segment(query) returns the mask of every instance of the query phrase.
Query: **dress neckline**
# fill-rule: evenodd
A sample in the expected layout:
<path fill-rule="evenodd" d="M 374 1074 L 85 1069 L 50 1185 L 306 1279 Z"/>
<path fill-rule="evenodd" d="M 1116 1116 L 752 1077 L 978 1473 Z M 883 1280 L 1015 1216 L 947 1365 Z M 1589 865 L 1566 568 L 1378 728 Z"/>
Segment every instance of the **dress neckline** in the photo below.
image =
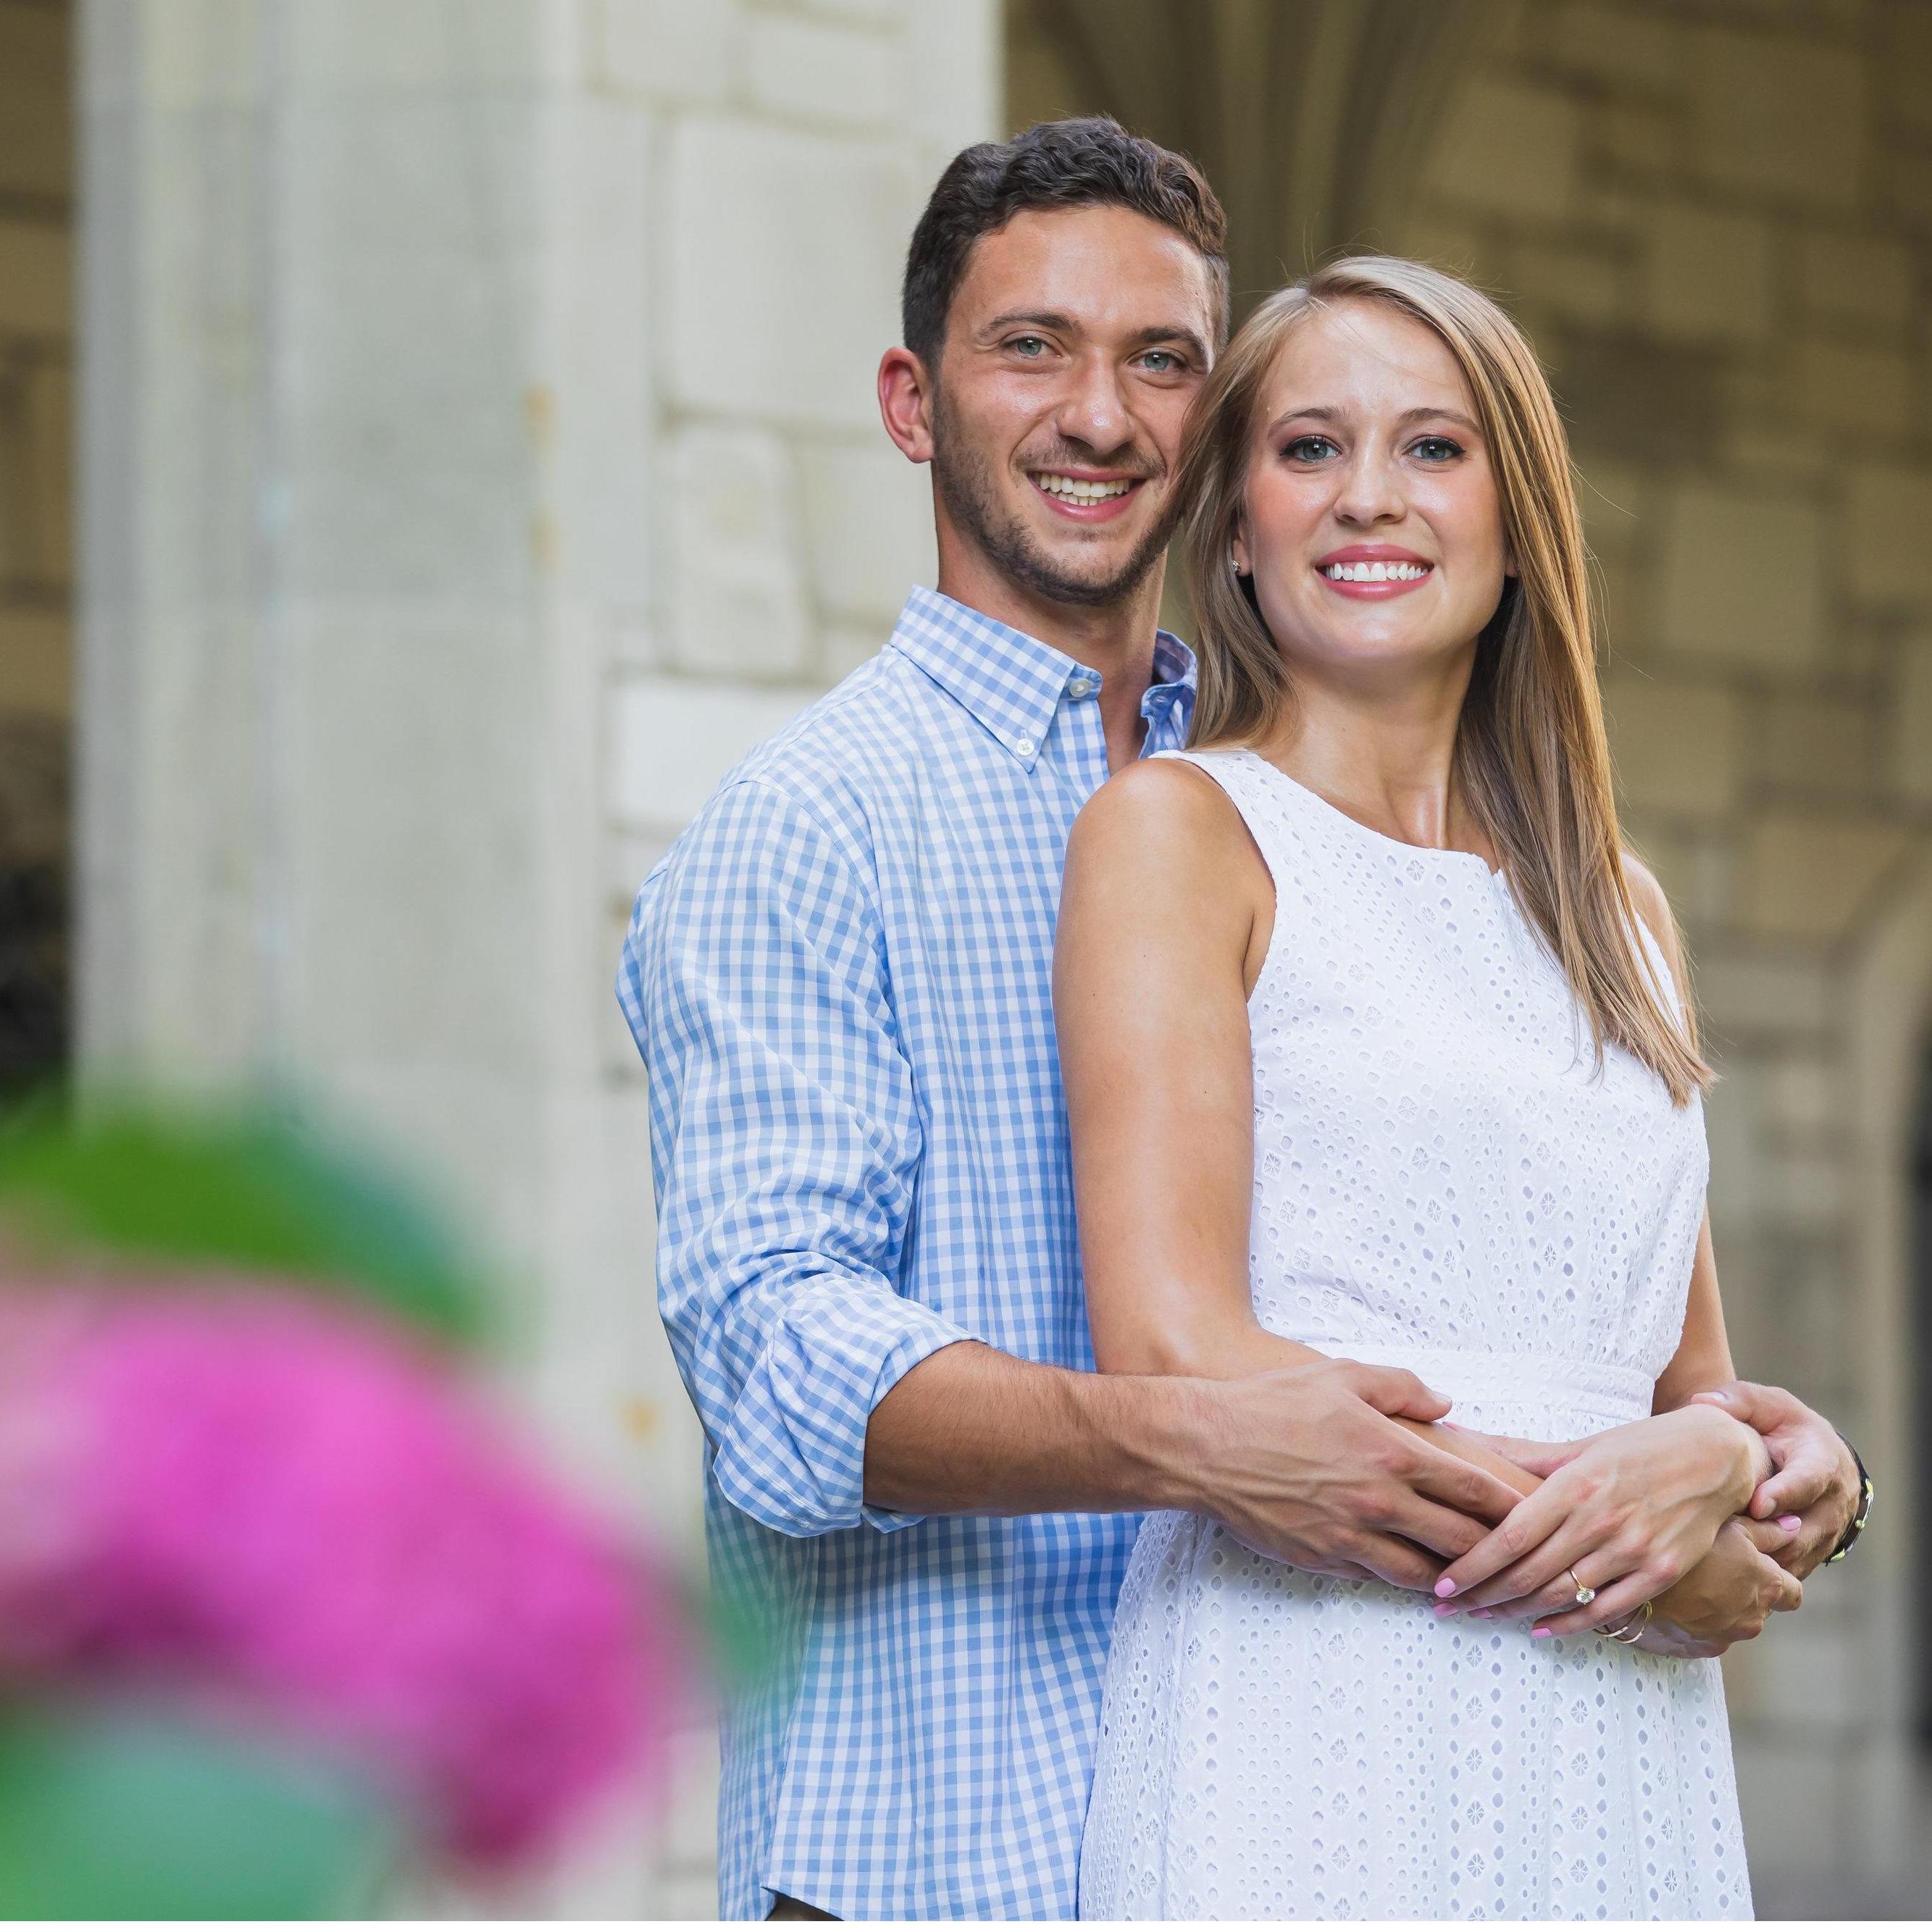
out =
<path fill-rule="evenodd" d="M 1361 822 L 1286 772 L 1250 746 L 1238 747 L 1238 754 L 1252 760 L 1280 782 L 1354 833 L 1390 852 L 1414 858 L 1444 860 L 1478 868 L 1490 881 L 1507 883 L 1503 868 L 1492 867 L 1479 854 L 1456 848 L 1424 847 L 1388 836 Z"/>

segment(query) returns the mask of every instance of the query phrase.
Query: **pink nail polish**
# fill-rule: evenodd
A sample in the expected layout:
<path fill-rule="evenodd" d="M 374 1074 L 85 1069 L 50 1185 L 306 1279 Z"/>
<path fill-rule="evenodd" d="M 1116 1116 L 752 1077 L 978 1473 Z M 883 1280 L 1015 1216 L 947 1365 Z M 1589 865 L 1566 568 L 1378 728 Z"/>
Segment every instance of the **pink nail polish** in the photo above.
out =
<path fill-rule="evenodd" d="M 1490 1610 L 1486 1608 L 1477 1608 L 1467 1612 L 1472 1618 L 1477 1620 L 1489 1620 L 1492 1614 Z"/>
<path fill-rule="evenodd" d="M 1795 1532 L 1802 1527 L 1802 1517 L 1795 1514 L 1787 1514 L 1778 1518 L 1778 1526 L 1789 1532 Z"/>
<path fill-rule="evenodd" d="M 1454 1581 L 1445 1576 L 1438 1580 L 1434 1586 L 1435 1594 L 1439 1598 L 1446 1598 L 1455 1594 L 1456 1587 Z"/>
<path fill-rule="evenodd" d="M 1533 1638 L 1542 1638 L 1549 1636 L 1552 1633 L 1547 1626 L 1538 1626 L 1532 1628 L 1531 1634 Z"/>
<path fill-rule="evenodd" d="M 1444 1618 L 1454 1614 L 1453 1609 L 1447 1604 L 1438 1604 L 1432 1606 L 1432 1614 L 1438 1618 Z"/>

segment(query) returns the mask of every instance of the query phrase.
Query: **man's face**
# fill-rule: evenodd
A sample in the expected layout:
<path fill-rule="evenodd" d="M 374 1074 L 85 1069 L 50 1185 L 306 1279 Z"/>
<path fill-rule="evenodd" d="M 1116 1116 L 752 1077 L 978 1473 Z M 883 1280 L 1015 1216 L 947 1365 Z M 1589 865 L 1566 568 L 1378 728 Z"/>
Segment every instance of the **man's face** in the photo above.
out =
<path fill-rule="evenodd" d="M 1124 208 L 1100 207 L 1022 214 L 976 243 L 951 307 L 940 368 L 932 374 L 932 460 L 942 518 L 1001 575 L 1038 597 L 1090 607 L 1108 604 L 1136 590 L 1163 552 L 1174 520 L 1170 484 L 1187 407 L 1208 370 L 1214 338 L 1214 290 L 1207 262 L 1175 231 Z"/>

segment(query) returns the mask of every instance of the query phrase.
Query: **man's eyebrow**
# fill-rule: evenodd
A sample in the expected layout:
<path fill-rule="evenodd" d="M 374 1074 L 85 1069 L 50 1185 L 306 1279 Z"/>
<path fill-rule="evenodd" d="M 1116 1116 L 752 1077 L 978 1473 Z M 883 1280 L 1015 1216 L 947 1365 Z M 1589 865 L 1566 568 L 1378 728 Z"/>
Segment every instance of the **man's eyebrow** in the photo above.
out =
<path fill-rule="evenodd" d="M 1460 410 L 1448 406 L 1417 406 L 1402 412 L 1396 420 L 1398 428 L 1416 421 L 1430 418 L 1445 418 L 1462 426 L 1472 434 L 1481 436 L 1480 425 Z M 1282 424 L 1291 421 L 1305 418 L 1325 422 L 1340 422 L 1344 412 L 1329 406 L 1315 405 L 1285 411 L 1270 424 L 1265 434 L 1271 434 Z"/>
<path fill-rule="evenodd" d="M 1013 326 L 1026 326 L 1068 334 L 1081 333 L 1081 326 L 1072 316 L 1056 311 L 1016 310 L 997 316 L 982 326 L 980 334 L 988 338 Z M 1185 345 L 1200 359 L 1206 360 L 1207 345 L 1198 332 L 1185 324 L 1174 322 L 1150 326 L 1129 338 L 1129 346 L 1137 348 L 1169 341 Z"/>

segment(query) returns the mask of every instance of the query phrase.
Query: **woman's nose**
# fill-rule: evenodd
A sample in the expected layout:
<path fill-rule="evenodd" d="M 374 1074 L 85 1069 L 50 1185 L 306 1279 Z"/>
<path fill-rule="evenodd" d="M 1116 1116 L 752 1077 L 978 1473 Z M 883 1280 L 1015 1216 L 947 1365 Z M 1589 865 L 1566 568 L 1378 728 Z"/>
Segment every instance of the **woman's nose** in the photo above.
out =
<path fill-rule="evenodd" d="M 1340 519 L 1354 524 L 1366 524 L 1399 520 L 1406 512 L 1395 466 L 1378 453 L 1366 451 L 1356 456 L 1342 474 L 1334 512 Z"/>

